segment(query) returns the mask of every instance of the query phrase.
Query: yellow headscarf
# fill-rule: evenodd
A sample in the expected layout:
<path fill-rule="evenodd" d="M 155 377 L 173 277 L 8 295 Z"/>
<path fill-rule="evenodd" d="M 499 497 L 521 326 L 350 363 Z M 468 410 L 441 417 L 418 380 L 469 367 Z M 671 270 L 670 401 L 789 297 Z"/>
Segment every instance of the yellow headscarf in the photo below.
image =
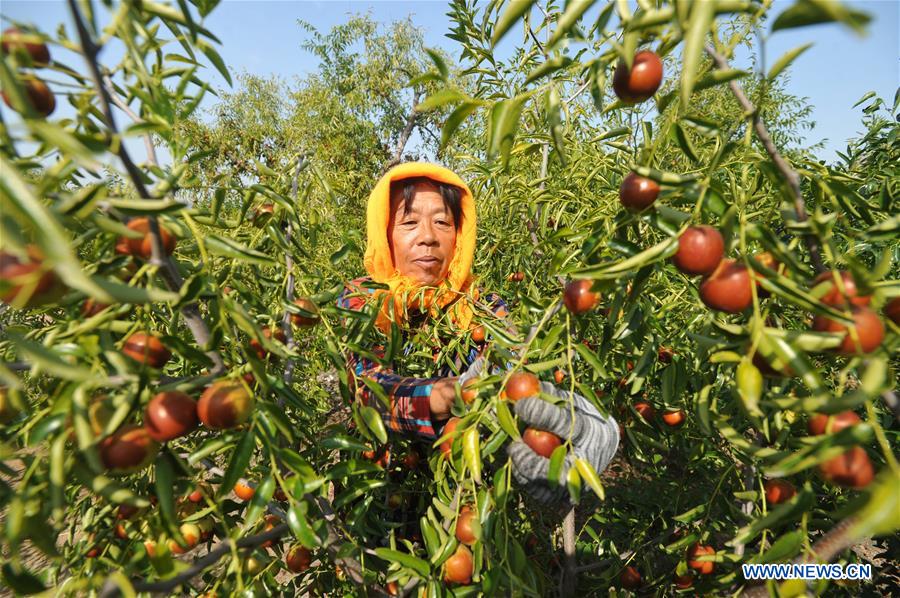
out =
<path fill-rule="evenodd" d="M 427 163 L 405 163 L 392 168 L 378 182 L 369 197 L 367 209 L 367 247 L 364 259 L 365 268 L 374 281 L 388 285 L 391 291 L 380 291 L 375 294 L 384 300 L 376 323 L 383 332 L 389 333 L 392 321 L 401 325 L 409 308 L 416 307 L 435 316 L 444 308 L 450 307 L 449 316 L 460 330 L 468 329 L 473 314 L 471 305 L 465 296 L 469 291 L 472 281 L 471 269 L 473 261 L 476 238 L 476 211 L 471 191 L 458 175 L 443 167 Z M 445 279 L 436 287 L 425 287 L 400 273 L 393 263 L 388 236 L 390 217 L 390 188 L 392 182 L 415 177 L 426 177 L 435 181 L 453 185 L 461 189 L 462 222 L 457 232 L 455 248 Z"/>

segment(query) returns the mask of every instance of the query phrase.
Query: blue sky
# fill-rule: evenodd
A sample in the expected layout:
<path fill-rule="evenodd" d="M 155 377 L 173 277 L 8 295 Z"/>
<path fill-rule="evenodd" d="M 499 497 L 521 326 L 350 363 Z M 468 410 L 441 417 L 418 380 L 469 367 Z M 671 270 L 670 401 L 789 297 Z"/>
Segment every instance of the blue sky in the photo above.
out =
<path fill-rule="evenodd" d="M 875 17 L 865 38 L 841 26 L 829 24 L 777 32 L 766 37 L 766 55 L 769 66 L 785 52 L 804 43 L 813 42 L 814 46 L 794 62 L 789 72 L 788 92 L 809 98 L 813 108 L 812 119 L 817 126 L 806 134 L 809 142 L 826 141 L 821 157 L 831 160 L 861 128 L 861 109 L 851 107 L 866 91 L 874 91 L 890 102 L 900 83 L 900 0 L 870 0 L 849 3 Z M 447 3 L 443 1 L 366 1 L 224 0 L 207 19 L 206 26 L 223 41 L 219 51 L 234 73 L 275 74 L 287 80 L 316 70 L 317 60 L 300 47 L 306 33 L 297 25 L 298 18 L 307 21 L 322 32 L 341 22 L 351 13 L 370 13 L 377 21 L 388 22 L 409 17 L 422 29 L 427 46 L 441 47 L 456 55 L 457 43 L 444 37 L 451 24 L 447 15 Z M 43 30 L 53 32 L 60 22 L 68 24 L 70 35 L 74 34 L 65 4 L 60 0 L 4 0 L 0 12 L 4 18 L 32 23 Z M 60 51 L 53 56 L 77 68 L 81 67 L 78 57 Z M 224 87 L 227 83 L 211 68 L 203 77 L 217 87 Z M 508 34 L 498 51 L 502 56 L 504 48 L 516 43 L 516 30 Z M 776 0 L 774 14 L 791 4 L 786 0 Z M 65 115 L 65 105 L 54 117 Z M 137 150 L 141 144 L 128 144 Z"/>

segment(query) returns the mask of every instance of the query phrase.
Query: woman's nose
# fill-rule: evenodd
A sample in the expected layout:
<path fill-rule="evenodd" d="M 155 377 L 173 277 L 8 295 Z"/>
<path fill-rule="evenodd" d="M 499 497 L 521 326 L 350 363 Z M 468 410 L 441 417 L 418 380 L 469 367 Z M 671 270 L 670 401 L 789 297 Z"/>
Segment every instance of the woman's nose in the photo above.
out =
<path fill-rule="evenodd" d="M 420 244 L 433 245 L 436 241 L 436 237 L 435 233 L 434 228 L 430 223 L 424 223 L 420 228 L 418 241 Z"/>

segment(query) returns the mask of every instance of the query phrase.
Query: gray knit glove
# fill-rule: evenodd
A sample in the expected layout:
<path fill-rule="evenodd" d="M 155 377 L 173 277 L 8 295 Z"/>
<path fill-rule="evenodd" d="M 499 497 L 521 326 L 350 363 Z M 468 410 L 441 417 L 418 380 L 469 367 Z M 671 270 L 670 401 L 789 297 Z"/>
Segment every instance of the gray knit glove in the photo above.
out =
<path fill-rule="evenodd" d="M 561 471 L 558 485 L 548 480 L 549 460 L 537 454 L 521 440 L 511 443 L 508 448 L 516 481 L 531 495 L 540 502 L 547 503 L 560 502 L 569 495 L 564 485 L 568 472 L 576 457 L 584 459 L 592 465 L 598 474 L 604 470 L 612 459 L 617 449 L 619 441 L 618 425 L 612 417 L 604 418 L 586 398 L 572 392 L 561 390 L 546 382 L 541 382 L 541 392 L 566 400 L 560 407 L 537 397 L 524 398 L 515 403 L 515 413 L 530 427 L 551 432 L 563 439 L 571 438 L 573 450 L 566 457 Z M 575 416 L 573 421 L 570 404 L 574 406 Z"/>
<path fill-rule="evenodd" d="M 480 376 L 484 368 L 485 361 L 484 357 L 478 357 L 469 365 L 468 369 L 459 376 L 458 383 L 461 386 L 470 380 Z"/>

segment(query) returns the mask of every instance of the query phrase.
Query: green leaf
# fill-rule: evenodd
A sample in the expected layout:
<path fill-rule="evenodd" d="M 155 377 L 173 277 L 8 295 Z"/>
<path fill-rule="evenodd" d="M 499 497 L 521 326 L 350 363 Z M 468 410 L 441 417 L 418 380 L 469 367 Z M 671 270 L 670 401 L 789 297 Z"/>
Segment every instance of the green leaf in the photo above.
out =
<path fill-rule="evenodd" d="M 154 486 L 162 519 L 172 534 L 178 529 L 179 524 L 175 509 L 174 489 L 175 475 L 175 468 L 172 462 L 172 457 L 164 450 L 158 454 L 155 464 L 155 473 Z"/>
<path fill-rule="evenodd" d="M 521 113 L 526 97 L 523 95 L 497 102 L 492 109 L 489 118 L 488 159 L 492 161 L 499 155 L 501 159 L 501 168 L 505 170 L 509 161 L 509 156 L 514 143 Z"/>
<path fill-rule="evenodd" d="M 595 137 L 591 139 L 589 143 L 593 144 L 604 140 L 623 136 L 631 133 L 631 128 L 627 126 L 623 126 L 617 128 L 606 131 Z"/>
<path fill-rule="evenodd" d="M 255 430 L 252 426 L 244 433 L 236 446 L 232 455 L 218 491 L 220 497 L 224 496 L 231 492 L 237 481 L 242 477 L 248 466 L 255 450 L 256 440 Z"/>
<path fill-rule="evenodd" d="M 552 47 L 564 36 L 572 29 L 585 12 L 597 1 L 595 0 L 569 0 L 563 13 L 559 18 L 557 27 L 550 38 L 547 43 L 547 47 Z"/>
<path fill-rule="evenodd" d="M 408 81 L 408 87 L 414 87 L 423 85 L 427 83 L 441 81 L 447 82 L 441 78 L 440 74 L 432 71 L 429 71 L 412 78 Z"/>
<path fill-rule="evenodd" d="M 601 501 L 605 499 L 605 492 L 599 477 L 592 465 L 587 461 L 581 458 L 577 458 L 575 461 L 575 467 L 578 471 L 582 479 L 588 483 L 588 484 Z"/>
<path fill-rule="evenodd" d="M 415 111 L 420 112 L 426 112 L 454 103 L 464 100 L 471 100 L 466 94 L 454 88 L 444 88 L 431 95 L 415 107 Z"/>
<path fill-rule="evenodd" d="M 430 573 L 430 569 L 429 564 L 425 561 L 406 553 L 386 548 L 376 548 L 375 553 L 384 560 L 390 562 L 396 562 L 405 567 L 414 571 L 422 578 L 427 578 Z"/>
<path fill-rule="evenodd" d="M 840 22 L 852 28 L 858 33 L 863 33 L 871 18 L 867 13 L 850 8 L 835 0 L 797 0 L 793 5 L 778 15 L 772 26 L 772 32 L 790 28 L 800 27 L 830 22 Z"/>
<path fill-rule="evenodd" d="M 432 556 L 430 560 L 432 565 L 438 567 L 451 557 L 459 545 L 458 541 L 454 534 L 448 534 L 439 548 Z"/>
<path fill-rule="evenodd" d="M 495 502 L 498 509 L 504 509 L 509 495 L 510 471 L 508 464 L 499 468 L 494 475 L 492 490 Z"/>
<path fill-rule="evenodd" d="M 298 538 L 303 545 L 309 548 L 315 548 L 320 544 L 319 540 L 308 521 L 306 515 L 308 507 L 306 501 L 292 503 L 287 511 L 287 522 L 294 536 Z"/>
<path fill-rule="evenodd" d="M 252 159 L 253 163 L 257 170 L 259 174 L 272 177 L 278 177 L 278 172 L 277 172 L 265 164 L 259 161 L 260 160 Z"/>
<path fill-rule="evenodd" d="M 472 426 L 465 431 L 462 438 L 463 456 L 465 462 L 476 484 L 481 484 L 481 461 L 480 440 L 477 428 L 476 426 Z"/>
<path fill-rule="evenodd" d="M 120 485 L 104 475 L 96 475 L 82 462 L 76 462 L 73 466 L 72 472 L 78 481 L 93 493 L 101 496 L 113 503 L 120 504 L 125 504 L 141 508 L 149 506 L 149 501 L 136 495 L 130 490 Z"/>
<path fill-rule="evenodd" d="M 274 259 L 263 253 L 247 247 L 231 239 L 214 235 L 209 235 L 204 240 L 206 247 L 210 253 L 265 266 L 269 266 L 274 264 Z"/>
<path fill-rule="evenodd" d="M 88 369 L 77 366 L 63 359 L 43 345 L 29 340 L 12 329 L 5 332 L 16 347 L 22 358 L 34 368 L 39 368 L 43 371 L 59 378 L 80 382 L 91 380 L 96 376 Z"/>
<path fill-rule="evenodd" d="M 53 508 L 52 515 L 54 519 L 61 520 L 65 517 L 65 513 L 66 467 L 65 463 L 66 455 L 66 445 L 67 439 L 65 434 L 58 434 L 51 444 L 50 451 L 50 463 L 49 472 L 50 494 Z"/>
<path fill-rule="evenodd" d="M 358 450 L 362 451 L 369 450 L 370 447 L 349 436 L 339 434 L 323 439 L 319 443 L 323 448 L 330 449 Z"/>
<path fill-rule="evenodd" d="M 674 364 L 664 368 L 661 377 L 661 393 L 663 404 L 670 405 L 674 403 L 676 399 L 676 395 L 675 391 L 678 375 L 678 369 L 676 364 Z"/>
<path fill-rule="evenodd" d="M 611 264 L 604 264 L 570 272 L 574 276 L 579 278 L 602 279 L 616 279 L 624 272 L 633 270 L 666 259 L 677 251 L 678 245 L 678 238 L 673 236 L 637 254 L 622 261 Z"/>
<path fill-rule="evenodd" d="M 379 442 L 383 444 L 387 443 L 387 434 L 382 417 L 377 410 L 370 406 L 364 406 L 360 408 L 360 413 L 367 427 Z"/>
<path fill-rule="evenodd" d="M 129 215 L 141 215 L 178 213 L 187 206 L 170 199 L 155 200 L 133 199 L 107 199 L 109 205 Z"/>
<path fill-rule="evenodd" d="M 797 47 L 789 51 L 779 58 L 769 71 L 766 78 L 771 81 L 786 68 L 801 54 L 813 45 L 811 42 Z"/>
<path fill-rule="evenodd" d="M 137 287 L 126 284 L 114 279 L 108 279 L 98 276 L 92 276 L 91 281 L 100 292 L 96 294 L 90 293 L 94 298 L 104 302 L 115 303 L 121 303 L 140 304 L 160 302 L 173 303 L 178 302 L 179 294 L 152 287 Z"/>
<path fill-rule="evenodd" d="M 759 402 L 762 392 L 763 379 L 761 373 L 749 359 L 745 358 L 738 364 L 736 371 L 736 377 L 738 393 L 746 410 L 750 415 L 759 416 L 763 415 L 759 408 Z"/>
<path fill-rule="evenodd" d="M 707 509 L 707 504 L 701 504 L 672 518 L 676 521 L 687 524 L 698 519 L 706 513 Z"/>
<path fill-rule="evenodd" d="M 365 495 L 370 494 L 378 488 L 385 486 L 388 482 L 384 479 L 371 479 L 367 480 L 356 481 L 351 487 L 339 495 L 334 502 L 334 508 L 339 509 L 348 504 Z"/>
<path fill-rule="evenodd" d="M 603 364 L 595 352 L 587 346 L 582 343 L 578 343 L 574 345 L 577 352 L 597 374 L 602 379 L 608 378 L 608 374 Z"/>
<path fill-rule="evenodd" d="M 649 178 L 659 183 L 667 185 L 688 185 L 693 183 L 699 179 L 701 175 L 695 174 L 677 174 L 672 172 L 664 171 L 645 166 L 635 166 L 632 170 L 641 176 Z"/>
<path fill-rule="evenodd" d="M 745 544 L 751 541 L 764 530 L 798 518 L 814 505 L 814 496 L 811 492 L 803 490 L 789 502 L 779 505 L 765 516 L 755 520 L 750 524 L 739 530 L 730 544 Z"/>
<path fill-rule="evenodd" d="M 877 97 L 877 93 L 873 91 L 869 91 L 860 98 L 851 108 L 855 108 L 868 100 L 872 98 Z"/>
<path fill-rule="evenodd" d="M 641 10 L 634 18 L 629 20 L 626 27 L 627 31 L 637 31 L 661 25 L 671 20 L 674 15 L 674 9 L 671 7 L 664 7 L 658 10 Z M 608 7 L 612 6 L 611 2 Z"/>
<path fill-rule="evenodd" d="M 558 485 L 562 483 L 561 475 L 563 466 L 565 463 L 565 459 L 568 453 L 566 445 L 560 445 L 553 450 L 549 461 L 547 479 L 552 483 Z"/>
<path fill-rule="evenodd" d="M 748 71 L 737 69 L 725 69 L 723 70 L 716 70 L 706 75 L 699 81 L 697 81 L 694 87 L 694 91 L 699 91 L 736 79 L 749 75 Z"/>
<path fill-rule="evenodd" d="M 59 148 L 63 155 L 70 157 L 83 167 L 92 170 L 98 170 L 102 165 L 94 156 L 93 152 L 73 135 L 61 127 L 52 123 L 35 121 L 30 121 L 29 126 L 35 137 L 52 146 Z"/>
<path fill-rule="evenodd" d="M 165 134 L 169 134 L 171 131 L 171 127 L 166 124 L 155 122 L 144 121 L 132 124 L 125 128 L 123 135 L 125 137 L 132 137 L 144 135 L 148 133 Z"/>
<path fill-rule="evenodd" d="M 247 531 L 256 523 L 263 514 L 274 493 L 276 482 L 273 476 L 269 475 L 256 487 L 248 508 L 243 517 L 243 530 Z"/>
<path fill-rule="evenodd" d="M 203 40 L 198 39 L 196 45 L 206 56 L 213 64 L 227 82 L 229 86 L 232 86 L 232 80 L 227 66 L 217 51 L 208 43 Z"/>
<path fill-rule="evenodd" d="M 479 103 L 470 101 L 463 103 L 456 107 L 446 120 L 442 129 L 441 138 L 441 148 L 445 147 L 461 124 L 479 107 Z"/>
<path fill-rule="evenodd" d="M 438 533 L 439 528 L 442 532 L 443 530 L 438 526 L 433 524 L 426 515 L 420 518 L 420 528 L 425 545 L 427 554 L 435 554 L 439 549 L 443 540 Z"/>
<path fill-rule="evenodd" d="M 890 535 L 900 530 L 900 473 L 887 465 L 871 487 L 869 498 L 866 503 L 855 516 L 856 520 L 848 532 L 850 538 L 855 540 L 871 536 L 885 536 Z"/>
<path fill-rule="evenodd" d="M 491 41 L 492 46 L 496 46 L 498 42 L 517 21 L 531 9 L 536 0 L 511 0 L 495 25 Z"/>
<path fill-rule="evenodd" d="M 566 67 L 572 63 L 572 59 L 564 55 L 559 55 L 549 59 L 530 72 L 522 85 L 527 85 L 535 81 L 556 71 Z"/>
<path fill-rule="evenodd" d="M 764 554 L 753 559 L 754 562 L 761 563 L 787 562 L 799 552 L 806 536 L 803 531 L 796 530 L 787 533 L 778 538 Z"/>
<path fill-rule="evenodd" d="M 694 129 L 699 134 L 703 136 L 713 138 L 717 136 L 721 127 L 719 123 L 694 115 L 692 115 L 683 117 L 684 124 Z"/>
<path fill-rule="evenodd" d="M 672 131 L 675 139 L 683 153 L 694 163 L 698 162 L 698 157 L 692 142 L 684 129 L 680 124 L 677 123 L 673 126 Z"/>
<path fill-rule="evenodd" d="M 870 227 L 863 233 L 865 238 L 871 241 L 892 240 L 900 233 L 900 214 L 896 214 Z"/>
<path fill-rule="evenodd" d="M 437 50 L 429 48 L 425 48 L 425 50 L 434 63 L 442 79 L 446 81 L 449 75 L 449 70 L 443 58 Z"/>
<path fill-rule="evenodd" d="M 334 265 L 336 265 L 342 260 L 354 249 L 355 249 L 355 245 L 351 243 L 347 243 L 342 246 L 334 253 L 329 257 L 329 261 Z"/>
<path fill-rule="evenodd" d="M 683 48 L 681 84 L 681 102 L 684 109 L 688 106 L 693 89 L 698 68 L 700 64 L 706 38 L 713 21 L 716 3 L 711 1 L 693 2 Z"/>
<path fill-rule="evenodd" d="M 548 91 L 547 100 L 547 110 L 551 136 L 556 153 L 560 160 L 562 166 L 565 167 L 567 162 L 565 150 L 564 136 L 563 131 L 561 102 L 559 92 L 555 85 Z"/>
<path fill-rule="evenodd" d="M 496 410 L 499 426 L 512 438 L 517 440 L 520 436 L 519 432 L 512 415 L 505 401 L 499 401 L 496 405 Z"/>

